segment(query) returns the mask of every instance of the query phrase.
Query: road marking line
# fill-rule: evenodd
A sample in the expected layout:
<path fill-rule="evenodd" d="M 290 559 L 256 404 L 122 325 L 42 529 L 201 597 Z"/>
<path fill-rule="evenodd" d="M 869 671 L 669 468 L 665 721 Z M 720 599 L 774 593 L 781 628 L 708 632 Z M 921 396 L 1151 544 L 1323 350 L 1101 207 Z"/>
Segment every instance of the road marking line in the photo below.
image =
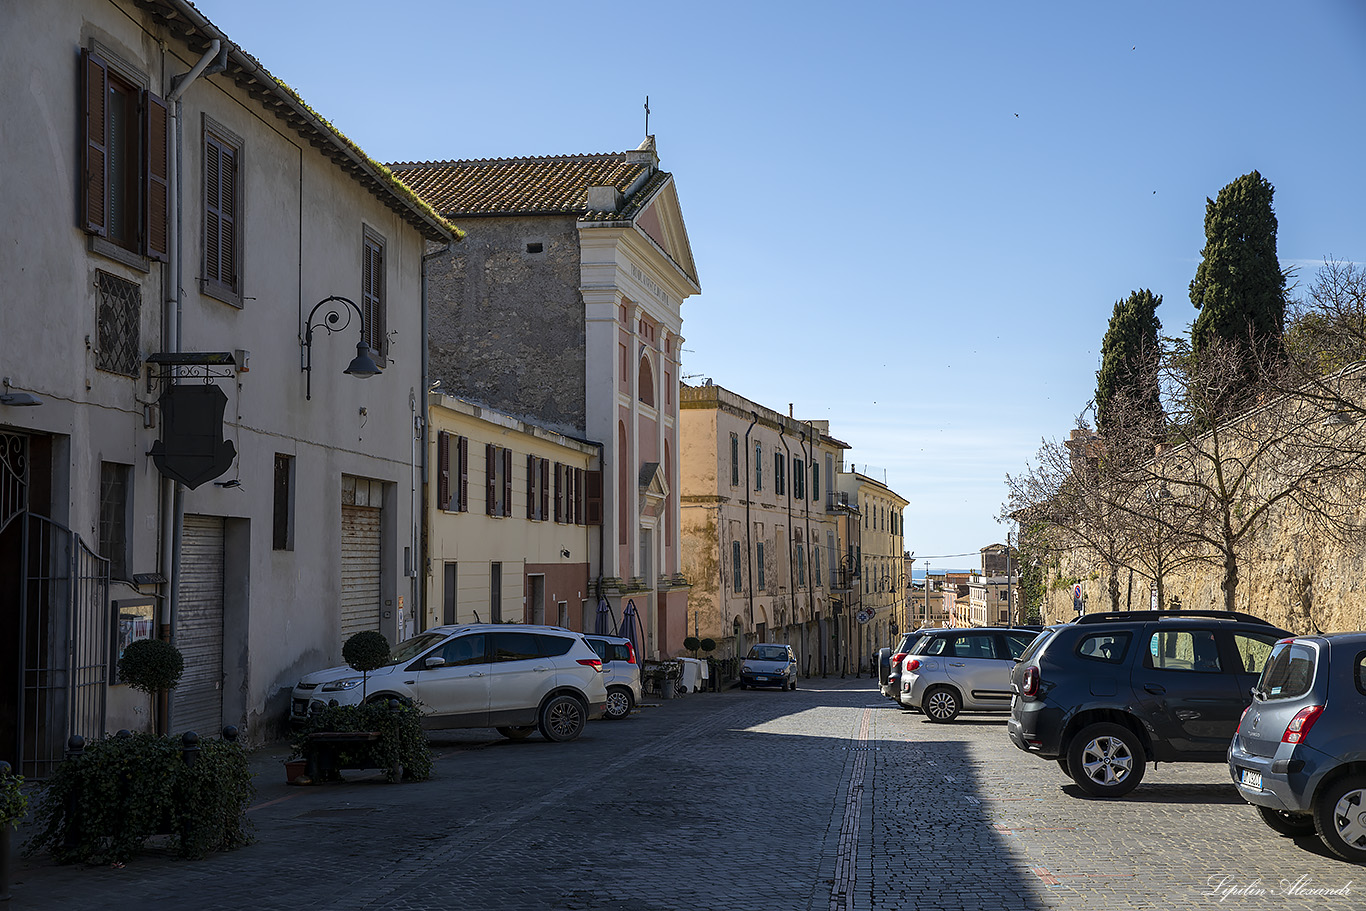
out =
<path fill-rule="evenodd" d="M 858 850 L 858 833 L 861 820 L 861 805 L 865 789 L 864 784 L 869 750 L 866 745 L 869 739 L 871 709 L 864 708 L 857 740 L 860 745 L 853 748 L 855 754 L 840 832 L 836 858 L 835 878 L 832 884 L 829 911 L 853 911 L 856 881 Z"/>

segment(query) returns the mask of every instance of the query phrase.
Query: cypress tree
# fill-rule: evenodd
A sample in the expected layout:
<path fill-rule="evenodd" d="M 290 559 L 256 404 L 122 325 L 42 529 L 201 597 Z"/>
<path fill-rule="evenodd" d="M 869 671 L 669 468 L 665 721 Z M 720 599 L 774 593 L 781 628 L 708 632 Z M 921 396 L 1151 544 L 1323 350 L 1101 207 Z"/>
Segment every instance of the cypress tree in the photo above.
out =
<path fill-rule="evenodd" d="M 1163 299 L 1147 289 L 1132 292 L 1126 300 L 1115 303 L 1112 318 L 1102 343 L 1102 364 L 1097 374 L 1096 415 L 1098 428 L 1103 434 L 1114 427 L 1113 409 L 1123 401 L 1125 408 L 1138 409 L 1130 417 L 1147 426 L 1155 434 L 1161 423 L 1162 407 L 1155 363 L 1159 352 L 1159 336 L 1161 325 L 1155 312 Z"/>
<path fill-rule="evenodd" d="M 1268 366 L 1280 355 L 1286 305 L 1286 276 L 1278 264 L 1276 248 L 1277 221 L 1272 206 L 1274 187 L 1255 170 L 1222 188 L 1216 200 L 1207 200 L 1205 223 L 1206 242 L 1197 272 L 1189 287 L 1192 304 L 1200 311 L 1192 327 L 1192 346 L 1197 357 L 1217 342 L 1227 342 L 1244 353 L 1243 381 L 1252 382 L 1259 366 Z"/>

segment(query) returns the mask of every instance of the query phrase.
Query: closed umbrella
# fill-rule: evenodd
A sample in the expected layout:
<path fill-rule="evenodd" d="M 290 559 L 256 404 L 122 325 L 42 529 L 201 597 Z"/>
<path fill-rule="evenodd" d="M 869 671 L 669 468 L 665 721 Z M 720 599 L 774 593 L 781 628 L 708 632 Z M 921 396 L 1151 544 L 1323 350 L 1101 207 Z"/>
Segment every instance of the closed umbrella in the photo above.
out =
<path fill-rule="evenodd" d="M 597 610 L 595 625 L 595 633 L 599 635 L 612 635 L 613 624 L 610 606 L 605 598 L 600 598 Z"/>
<path fill-rule="evenodd" d="M 639 621 L 636 608 L 633 600 L 629 600 L 624 610 L 620 627 L 618 632 L 618 636 L 630 639 L 637 655 L 644 657 L 641 645 Z"/>

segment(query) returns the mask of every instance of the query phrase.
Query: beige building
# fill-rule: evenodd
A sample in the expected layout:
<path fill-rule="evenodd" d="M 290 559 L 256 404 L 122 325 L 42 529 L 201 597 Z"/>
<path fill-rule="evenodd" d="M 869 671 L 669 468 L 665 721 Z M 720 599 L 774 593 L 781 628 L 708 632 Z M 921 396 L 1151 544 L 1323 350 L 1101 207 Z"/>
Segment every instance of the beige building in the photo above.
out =
<path fill-rule="evenodd" d="M 909 571 L 904 558 L 903 510 L 909 502 L 870 474 L 851 470 L 838 475 L 837 488 L 859 512 L 858 539 L 853 548 L 860 573 L 860 606 L 852 611 L 848 628 L 851 643 L 850 670 L 868 669 L 870 659 L 883 646 L 896 646 L 895 638 L 905 627 L 906 590 L 910 587 Z"/>
<path fill-rule="evenodd" d="M 843 511 L 829 483 L 842 469 L 845 444 L 829 435 L 828 422 L 804 422 L 769 409 L 708 381 L 706 385 L 680 387 L 681 493 L 683 568 L 693 587 L 688 632 L 718 641 L 717 656 L 743 655 L 753 642 L 780 641 L 794 646 L 802 675 L 818 674 L 834 668 L 836 605 L 841 599 L 838 517 Z"/>
<path fill-rule="evenodd" d="M 1007 625 L 1021 622 L 1020 599 L 1019 552 L 1013 545 L 996 543 L 980 549 L 987 603 L 983 615 L 986 625 Z"/>
<path fill-rule="evenodd" d="M 597 446 L 436 391 L 429 395 L 429 462 L 433 470 L 426 506 L 427 588 L 425 627 L 466 622 L 507 622 L 545 623 L 591 632 L 596 616 L 596 601 L 590 594 L 589 556 L 600 537 L 601 526 L 589 527 L 585 477 L 596 462 Z"/>
<path fill-rule="evenodd" d="M 417 428 L 422 414 L 423 246 L 451 243 L 459 234 L 184 0 L 34 0 L 5 6 L 0 51 L 10 82 L 2 103 L 0 207 L 10 229 L 0 250 L 6 302 L 0 308 L 0 606 L 0 667 L 14 670 L 0 682 L 0 756 L 31 776 L 49 773 L 69 735 L 152 729 L 155 706 L 114 678 L 119 651 L 135 639 L 162 636 L 182 650 L 187 670 L 170 701 L 168 729 L 212 735 L 232 722 L 253 742 L 281 733 L 291 688 L 301 673 L 340 662 L 342 640 L 354 630 L 375 629 L 395 640 L 417 598 Z M 80 555 L 53 578 L 37 553 Z"/>

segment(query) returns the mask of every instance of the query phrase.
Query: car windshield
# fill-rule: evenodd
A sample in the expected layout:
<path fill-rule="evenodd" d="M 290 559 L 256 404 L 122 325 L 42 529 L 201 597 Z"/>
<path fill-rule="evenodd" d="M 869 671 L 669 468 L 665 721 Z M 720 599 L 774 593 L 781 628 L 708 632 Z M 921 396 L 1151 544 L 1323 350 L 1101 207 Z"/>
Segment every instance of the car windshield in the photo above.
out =
<path fill-rule="evenodd" d="M 446 639 L 446 634 L 431 632 L 426 632 L 400 643 L 391 650 L 386 666 L 391 666 L 410 660 L 429 648 Z"/>
<path fill-rule="evenodd" d="M 1293 699 L 1305 695 L 1312 686 L 1316 664 L 1317 650 L 1306 643 L 1292 641 L 1278 643 L 1274 648 L 1255 689 L 1256 695 L 1265 700 Z"/>
<path fill-rule="evenodd" d="M 785 647 L 765 646 L 753 646 L 750 651 L 747 658 L 752 660 L 773 661 L 787 661 L 787 650 Z"/>

